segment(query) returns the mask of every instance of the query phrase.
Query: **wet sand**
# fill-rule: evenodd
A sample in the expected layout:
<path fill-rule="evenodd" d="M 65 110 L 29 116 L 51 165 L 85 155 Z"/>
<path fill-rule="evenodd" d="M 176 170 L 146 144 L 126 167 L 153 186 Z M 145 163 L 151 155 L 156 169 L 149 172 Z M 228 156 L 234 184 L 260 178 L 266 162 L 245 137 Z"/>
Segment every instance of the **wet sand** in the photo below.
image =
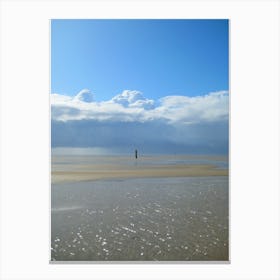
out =
<path fill-rule="evenodd" d="M 51 262 L 65 261 L 229 261 L 228 226 L 228 158 L 217 157 L 187 156 L 160 156 L 142 157 L 136 160 L 130 157 L 120 156 L 60 156 L 52 156 L 51 193 Z"/>
<path fill-rule="evenodd" d="M 150 178 L 100 180 L 89 182 L 61 183 L 52 185 L 51 250 L 51 261 L 58 261 L 227 261 L 229 257 L 228 244 L 228 177 L 213 177 Z"/>
<path fill-rule="evenodd" d="M 121 157 L 118 158 L 96 159 L 97 162 L 91 162 L 90 158 L 82 158 L 73 157 L 69 158 L 62 158 L 64 159 L 54 158 L 52 164 L 52 168 L 51 179 L 52 183 L 74 182 L 81 181 L 92 181 L 102 179 L 136 178 L 180 177 L 193 177 L 216 176 L 228 176 L 228 168 L 218 168 L 212 161 L 211 164 L 183 164 L 179 162 L 179 164 L 169 163 L 165 160 L 165 164 L 159 164 L 160 158 L 156 161 L 149 158 L 138 160 L 134 160 L 129 158 Z"/>

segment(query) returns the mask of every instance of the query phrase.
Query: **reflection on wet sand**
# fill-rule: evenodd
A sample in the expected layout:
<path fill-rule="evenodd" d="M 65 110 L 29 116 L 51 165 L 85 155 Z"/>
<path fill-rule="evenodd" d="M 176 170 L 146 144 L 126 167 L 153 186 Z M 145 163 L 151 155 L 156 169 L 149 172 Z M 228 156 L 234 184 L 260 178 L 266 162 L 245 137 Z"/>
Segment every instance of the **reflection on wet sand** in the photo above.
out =
<path fill-rule="evenodd" d="M 201 261 L 208 260 L 215 261 L 228 260 L 228 176 L 214 176 L 210 177 L 148 178 L 120 179 L 52 184 L 51 245 L 51 261 L 173 261 L 189 261 L 196 260 Z"/>

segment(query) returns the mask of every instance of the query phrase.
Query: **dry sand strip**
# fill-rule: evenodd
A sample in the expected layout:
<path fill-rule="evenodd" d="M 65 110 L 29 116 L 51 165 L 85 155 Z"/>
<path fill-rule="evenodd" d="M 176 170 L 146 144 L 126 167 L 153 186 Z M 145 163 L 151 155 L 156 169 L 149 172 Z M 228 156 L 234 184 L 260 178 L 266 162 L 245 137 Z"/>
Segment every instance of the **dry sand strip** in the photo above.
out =
<path fill-rule="evenodd" d="M 68 168 L 64 170 L 56 170 L 52 171 L 51 176 L 51 182 L 54 183 L 70 182 L 83 181 L 92 181 L 102 179 L 132 178 L 172 177 L 191 177 L 214 176 L 228 176 L 228 169 L 217 169 L 216 166 L 210 165 L 177 165 L 143 166 L 115 166 L 106 165 L 102 166 L 98 165 L 86 166 L 81 169 L 78 165 L 76 169 L 72 164 L 70 171 Z"/>

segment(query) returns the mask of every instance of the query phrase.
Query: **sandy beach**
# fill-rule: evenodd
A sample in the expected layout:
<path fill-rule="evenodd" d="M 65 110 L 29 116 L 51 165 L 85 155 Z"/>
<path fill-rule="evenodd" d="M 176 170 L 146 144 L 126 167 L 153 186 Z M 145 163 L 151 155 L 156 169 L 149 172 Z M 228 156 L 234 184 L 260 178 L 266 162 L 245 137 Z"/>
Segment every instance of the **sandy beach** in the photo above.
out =
<path fill-rule="evenodd" d="M 128 178 L 139 178 L 143 177 L 147 178 L 160 177 L 186 177 L 190 176 L 194 177 L 209 176 L 228 176 L 228 170 L 220 169 L 216 169 L 215 166 L 207 165 L 179 165 L 175 166 L 169 165 L 164 166 L 142 167 L 144 166 L 139 167 L 135 166 L 136 167 L 112 166 L 108 165 L 104 166 L 101 165 L 97 166 L 84 166 L 82 171 L 80 166 L 72 166 L 73 169 L 69 170 L 59 171 L 52 171 L 52 183 L 66 182 L 85 181 L 91 181 L 101 179 Z"/>
<path fill-rule="evenodd" d="M 61 155 L 52 157 L 51 192 L 51 261 L 203 261 L 228 261 L 228 162 L 226 157 L 184 156 L 147 156 L 136 159 L 132 157 L 124 156 Z"/>
<path fill-rule="evenodd" d="M 67 183 L 52 184 L 51 235 L 51 261 L 58 261 L 227 261 L 229 257 L 228 240 L 228 176 L 211 176 L 209 177 L 180 177 L 158 178 L 135 178 L 87 181 Z"/>
<path fill-rule="evenodd" d="M 136 161 L 130 158 L 123 157 L 102 159 L 96 158 L 94 163 L 90 157 L 86 158 L 85 157 L 81 158 L 77 157 L 65 158 L 58 157 L 53 159 L 52 166 L 51 179 L 52 183 L 72 182 L 83 181 L 91 181 L 103 179 L 134 178 L 144 178 L 167 177 L 191 177 L 214 176 L 228 176 L 228 168 L 217 168 L 212 159 L 211 164 L 197 164 L 189 163 L 187 164 L 182 161 L 175 164 L 171 161 L 169 162 L 165 160 L 165 164 L 158 164 L 163 159 L 159 158 L 156 160 L 149 158 L 142 159 Z M 215 158 L 213 159 L 217 160 L 220 158 Z"/>

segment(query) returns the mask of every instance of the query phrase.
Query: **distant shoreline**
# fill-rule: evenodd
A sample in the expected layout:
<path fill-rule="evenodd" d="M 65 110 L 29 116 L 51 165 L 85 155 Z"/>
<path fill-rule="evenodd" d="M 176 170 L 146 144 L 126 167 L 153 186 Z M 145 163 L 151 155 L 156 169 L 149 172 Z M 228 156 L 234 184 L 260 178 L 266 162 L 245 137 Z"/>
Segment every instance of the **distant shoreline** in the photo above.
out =
<path fill-rule="evenodd" d="M 97 148 L 92 148 L 70 147 L 52 147 L 50 151 L 52 157 L 59 157 L 63 156 L 70 157 L 72 156 L 77 157 L 90 157 L 94 156 L 97 157 L 115 157 L 134 158 L 133 149 L 129 152 L 121 152 L 119 153 L 105 149 Z M 184 157 L 193 158 L 207 158 L 217 160 L 224 159 L 228 159 L 229 156 L 228 153 L 223 153 L 219 154 L 213 153 L 214 154 L 204 153 L 199 154 L 193 153 L 186 153 L 174 152 L 158 153 L 144 152 L 140 150 L 139 152 L 139 156 L 145 158 L 154 157 L 158 158 L 163 157 L 175 157 L 182 158 L 180 157 L 186 158 Z"/>

